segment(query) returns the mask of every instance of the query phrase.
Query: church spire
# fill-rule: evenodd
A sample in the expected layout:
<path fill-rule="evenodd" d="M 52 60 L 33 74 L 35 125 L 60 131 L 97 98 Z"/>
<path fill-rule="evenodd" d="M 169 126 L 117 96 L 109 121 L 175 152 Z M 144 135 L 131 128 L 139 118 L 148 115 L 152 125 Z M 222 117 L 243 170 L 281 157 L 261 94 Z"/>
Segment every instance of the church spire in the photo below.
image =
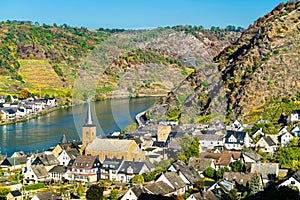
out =
<path fill-rule="evenodd" d="M 85 125 L 93 125 L 92 112 L 91 114 L 90 100 L 88 100 L 88 107 L 86 121 Z"/>

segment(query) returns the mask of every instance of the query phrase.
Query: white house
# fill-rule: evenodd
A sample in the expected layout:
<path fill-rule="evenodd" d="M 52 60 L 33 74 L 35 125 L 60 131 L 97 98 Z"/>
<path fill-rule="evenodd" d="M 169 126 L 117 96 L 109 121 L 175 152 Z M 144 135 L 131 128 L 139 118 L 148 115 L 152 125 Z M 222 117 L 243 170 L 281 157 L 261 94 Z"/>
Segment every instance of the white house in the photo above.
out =
<path fill-rule="evenodd" d="M 19 118 L 25 117 L 27 113 L 26 108 L 22 107 L 19 107 L 16 112 L 16 117 L 21 117 Z"/>
<path fill-rule="evenodd" d="M 298 188 L 299 191 L 300 189 L 300 171 L 297 171 L 292 174 L 285 177 L 278 186 L 278 187 L 285 186 L 290 186 Z"/>
<path fill-rule="evenodd" d="M 58 157 L 59 158 L 57 158 L 60 164 L 60 165 L 64 166 L 68 166 L 69 162 L 72 160 L 76 159 L 76 158 L 79 154 L 79 152 L 75 149 L 72 149 L 68 150 L 63 150 Z"/>
<path fill-rule="evenodd" d="M 118 171 L 118 181 L 123 182 L 130 182 L 132 178 L 136 175 L 140 175 L 146 172 L 149 172 L 150 170 L 147 166 L 145 162 L 141 162 L 123 161 Z"/>
<path fill-rule="evenodd" d="M 51 107 L 55 107 L 56 105 L 56 99 L 54 98 L 48 98 L 46 104 L 47 106 Z"/>
<path fill-rule="evenodd" d="M 2 120 L 9 119 L 10 120 L 15 119 L 16 115 L 16 112 L 12 109 L 7 109 L 5 110 L 1 110 L 2 118 Z"/>
<path fill-rule="evenodd" d="M 261 128 L 254 132 L 253 136 L 252 134 L 252 139 L 256 138 L 258 136 L 262 136 L 263 137 L 265 135 L 262 130 L 262 128 Z"/>
<path fill-rule="evenodd" d="M 188 188 L 184 181 L 182 180 L 176 172 L 168 172 L 161 174 L 161 176 L 154 182 L 157 182 L 162 181 L 166 183 L 176 191 L 177 195 L 181 195 L 185 193 L 186 192 Z"/>
<path fill-rule="evenodd" d="M 139 186 L 135 186 L 135 187 L 129 189 L 121 199 L 122 200 L 137 200 L 142 193 L 143 193 L 143 189 L 140 187 Z"/>
<path fill-rule="evenodd" d="M 291 129 L 291 133 L 292 131 L 294 133 L 296 137 L 300 137 L 300 129 L 297 125 L 293 125 L 295 126 Z"/>
<path fill-rule="evenodd" d="M 260 140 L 256 143 L 256 147 L 260 149 L 263 153 L 264 152 L 268 153 L 273 154 L 273 153 L 276 149 L 278 147 L 276 143 L 273 141 L 271 137 L 268 136 L 260 138 Z"/>
<path fill-rule="evenodd" d="M 279 140 L 280 143 L 282 147 L 287 147 L 289 142 L 294 138 L 293 134 L 291 132 L 288 132 L 284 133 L 282 135 L 278 136 Z"/>
<path fill-rule="evenodd" d="M 55 166 L 51 169 L 50 169 L 48 173 L 50 178 L 57 181 L 61 181 L 63 179 L 67 179 L 67 167 L 59 165 L 60 166 Z"/>
<path fill-rule="evenodd" d="M 34 183 L 41 182 L 45 181 L 49 179 L 49 175 L 45 167 L 46 166 L 40 165 L 32 165 L 28 167 L 27 170 L 24 175 L 24 179 L 25 179 L 27 183 Z"/>
<path fill-rule="evenodd" d="M 223 135 L 213 134 L 197 134 L 196 136 L 199 140 L 200 147 L 203 149 L 214 149 L 214 147 L 219 146 L 224 146 L 224 137 Z"/>
<path fill-rule="evenodd" d="M 235 131 L 228 130 L 226 135 L 224 138 L 224 142 L 225 146 L 227 149 L 236 150 L 240 150 L 244 147 L 249 148 L 252 142 L 252 140 L 249 136 L 247 132 L 243 132 Z"/>
<path fill-rule="evenodd" d="M 300 121 L 300 110 L 293 110 L 290 117 L 292 123 L 294 123 Z"/>

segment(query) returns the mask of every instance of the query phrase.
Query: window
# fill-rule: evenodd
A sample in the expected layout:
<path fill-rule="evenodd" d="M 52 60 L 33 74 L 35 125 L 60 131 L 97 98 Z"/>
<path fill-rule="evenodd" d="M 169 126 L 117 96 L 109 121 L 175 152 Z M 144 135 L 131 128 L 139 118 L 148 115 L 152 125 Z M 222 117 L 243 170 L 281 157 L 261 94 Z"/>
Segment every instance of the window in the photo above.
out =
<path fill-rule="evenodd" d="M 86 137 L 90 136 L 89 135 L 88 131 L 87 133 L 86 131 Z"/>
<path fill-rule="evenodd" d="M 295 181 L 291 181 L 291 184 L 294 185 L 295 183 Z"/>

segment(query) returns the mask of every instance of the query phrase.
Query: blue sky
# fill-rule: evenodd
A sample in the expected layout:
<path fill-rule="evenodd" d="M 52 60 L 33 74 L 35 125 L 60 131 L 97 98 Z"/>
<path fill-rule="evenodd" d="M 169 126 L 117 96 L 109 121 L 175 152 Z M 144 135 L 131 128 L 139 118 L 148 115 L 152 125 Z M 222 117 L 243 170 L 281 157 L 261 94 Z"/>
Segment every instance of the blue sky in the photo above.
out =
<path fill-rule="evenodd" d="M 29 20 L 35 22 L 50 24 L 56 23 L 60 25 L 65 23 L 72 26 L 82 26 L 91 29 L 95 29 L 100 27 L 109 28 L 124 28 L 128 29 L 143 28 L 153 28 L 163 26 L 186 25 L 202 25 L 207 28 L 214 26 L 224 27 L 228 25 L 232 25 L 246 27 L 257 19 L 273 9 L 276 5 L 285 0 L 189 0 L 118 0 L 0 0 L 0 21 L 13 20 Z"/>

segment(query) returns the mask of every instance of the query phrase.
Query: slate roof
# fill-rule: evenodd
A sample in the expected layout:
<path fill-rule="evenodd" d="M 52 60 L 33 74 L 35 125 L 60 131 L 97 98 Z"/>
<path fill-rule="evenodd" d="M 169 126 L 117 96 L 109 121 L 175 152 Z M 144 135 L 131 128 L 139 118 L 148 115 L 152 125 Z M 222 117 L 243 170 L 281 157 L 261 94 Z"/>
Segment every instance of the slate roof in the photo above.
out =
<path fill-rule="evenodd" d="M 49 173 L 53 173 L 62 174 L 66 173 L 67 169 L 67 167 L 60 165 L 56 166 L 53 167 L 53 168 L 49 170 Z"/>
<path fill-rule="evenodd" d="M 211 166 L 213 159 L 209 158 L 190 158 L 188 165 L 189 166 L 193 167 L 195 170 L 199 171 L 203 171 L 207 168 Z"/>
<path fill-rule="evenodd" d="M 79 152 L 76 148 L 72 148 L 67 150 L 66 151 L 67 155 L 71 158 L 69 159 L 74 159 L 81 154 Z"/>
<path fill-rule="evenodd" d="M 59 162 L 57 158 L 52 154 L 40 154 L 32 163 L 32 165 L 37 165 L 41 164 L 45 166 L 59 165 Z"/>
<path fill-rule="evenodd" d="M 192 195 L 189 195 L 194 197 L 194 199 L 199 200 L 218 200 L 218 199 L 212 191 L 205 191 L 207 192 L 202 191 L 204 192 L 199 192 L 191 194 Z"/>
<path fill-rule="evenodd" d="M 262 178 L 268 180 L 275 180 L 277 178 L 279 170 L 279 163 L 252 163 L 251 166 L 251 173 L 257 173 L 261 174 Z"/>
<path fill-rule="evenodd" d="M 246 187 L 247 186 L 247 182 L 249 182 L 252 178 L 255 175 L 252 173 L 248 173 L 248 174 L 237 172 L 224 172 L 223 177 L 223 179 L 230 181 L 230 182 L 235 181 L 237 184 L 242 185 Z"/>
<path fill-rule="evenodd" d="M 15 191 L 11 191 L 10 193 L 13 197 L 17 197 L 22 196 L 22 193 L 18 190 L 13 190 Z"/>
<path fill-rule="evenodd" d="M 243 144 L 244 142 L 245 137 L 247 133 L 246 132 L 242 132 L 236 131 L 228 130 L 226 135 L 225 138 L 225 143 L 232 144 Z M 230 142 L 229 140 L 230 136 L 232 136 L 233 135 L 237 140 L 237 142 Z"/>
<path fill-rule="evenodd" d="M 128 152 L 134 154 L 143 154 L 142 150 L 138 147 L 134 140 L 129 140 L 109 139 L 105 139 L 97 138 L 87 145 L 86 150 L 89 151 L 93 151 L 112 152 Z M 136 147 L 134 148 L 131 147 L 135 144 L 136 144 Z"/>
<path fill-rule="evenodd" d="M 33 196 L 39 197 L 37 198 L 40 200 L 55 200 L 59 199 L 52 191 L 48 191 L 46 192 L 38 193 Z"/>
<path fill-rule="evenodd" d="M 171 164 L 175 167 L 176 170 L 181 171 L 181 172 L 188 180 L 190 182 L 193 184 L 202 178 L 200 176 L 198 173 L 193 167 L 189 166 L 188 166 L 183 162 L 179 160 Z"/>
<path fill-rule="evenodd" d="M 256 161 L 260 161 L 262 158 L 262 156 L 255 152 L 250 150 L 251 151 L 246 151 L 242 153 L 247 156 Z"/>
<path fill-rule="evenodd" d="M 79 155 L 79 157 L 78 155 L 72 164 L 72 168 L 81 168 L 90 169 L 100 167 L 100 161 L 98 161 L 95 157 L 87 155 Z"/>
<path fill-rule="evenodd" d="M 176 172 L 167 172 L 163 174 L 166 178 L 173 186 L 176 190 L 180 189 L 186 186 L 186 184 L 184 182 L 179 176 Z"/>
<path fill-rule="evenodd" d="M 270 136 L 265 136 L 267 137 L 263 137 L 267 144 L 271 147 L 271 146 L 275 146 L 276 144 L 272 139 Z"/>
<path fill-rule="evenodd" d="M 174 197 L 170 197 L 159 195 L 144 193 L 142 193 L 138 198 L 138 200 L 174 200 Z"/>
<path fill-rule="evenodd" d="M 108 170 L 110 169 L 115 170 L 119 169 L 120 165 L 122 164 L 124 160 L 123 159 L 111 158 L 107 158 L 103 161 L 102 166 L 101 168 L 104 169 Z"/>
<path fill-rule="evenodd" d="M 21 157 L 7 158 L 3 160 L 3 161 L 1 165 L 7 166 L 22 165 L 26 164 L 27 162 L 27 156 L 23 156 Z"/>
<path fill-rule="evenodd" d="M 31 165 L 31 168 L 34 173 L 37 177 L 39 179 L 49 177 L 49 175 L 45 167 L 46 166 L 40 165 Z"/>
<path fill-rule="evenodd" d="M 142 188 L 140 186 L 136 186 L 132 188 L 131 187 L 131 191 L 136 195 L 134 196 L 138 197 L 144 192 Z"/>
<path fill-rule="evenodd" d="M 128 161 L 124 161 L 121 166 L 119 172 L 127 173 L 127 171 L 129 168 L 132 169 L 133 174 L 139 174 L 141 171 L 144 165 L 145 166 L 146 166 L 145 162 L 136 162 Z"/>
<path fill-rule="evenodd" d="M 27 155 L 23 152 L 25 151 L 17 151 L 19 152 L 14 152 L 16 158 L 17 157 L 22 157 Z"/>
<path fill-rule="evenodd" d="M 223 135 L 211 134 L 199 134 L 194 137 L 196 137 L 200 140 L 198 141 L 223 141 L 224 136 Z"/>
<path fill-rule="evenodd" d="M 171 193 L 175 190 L 166 183 L 162 181 L 160 181 L 158 182 L 152 183 L 145 186 L 145 189 L 149 190 L 152 193 L 158 195 L 166 195 Z"/>

